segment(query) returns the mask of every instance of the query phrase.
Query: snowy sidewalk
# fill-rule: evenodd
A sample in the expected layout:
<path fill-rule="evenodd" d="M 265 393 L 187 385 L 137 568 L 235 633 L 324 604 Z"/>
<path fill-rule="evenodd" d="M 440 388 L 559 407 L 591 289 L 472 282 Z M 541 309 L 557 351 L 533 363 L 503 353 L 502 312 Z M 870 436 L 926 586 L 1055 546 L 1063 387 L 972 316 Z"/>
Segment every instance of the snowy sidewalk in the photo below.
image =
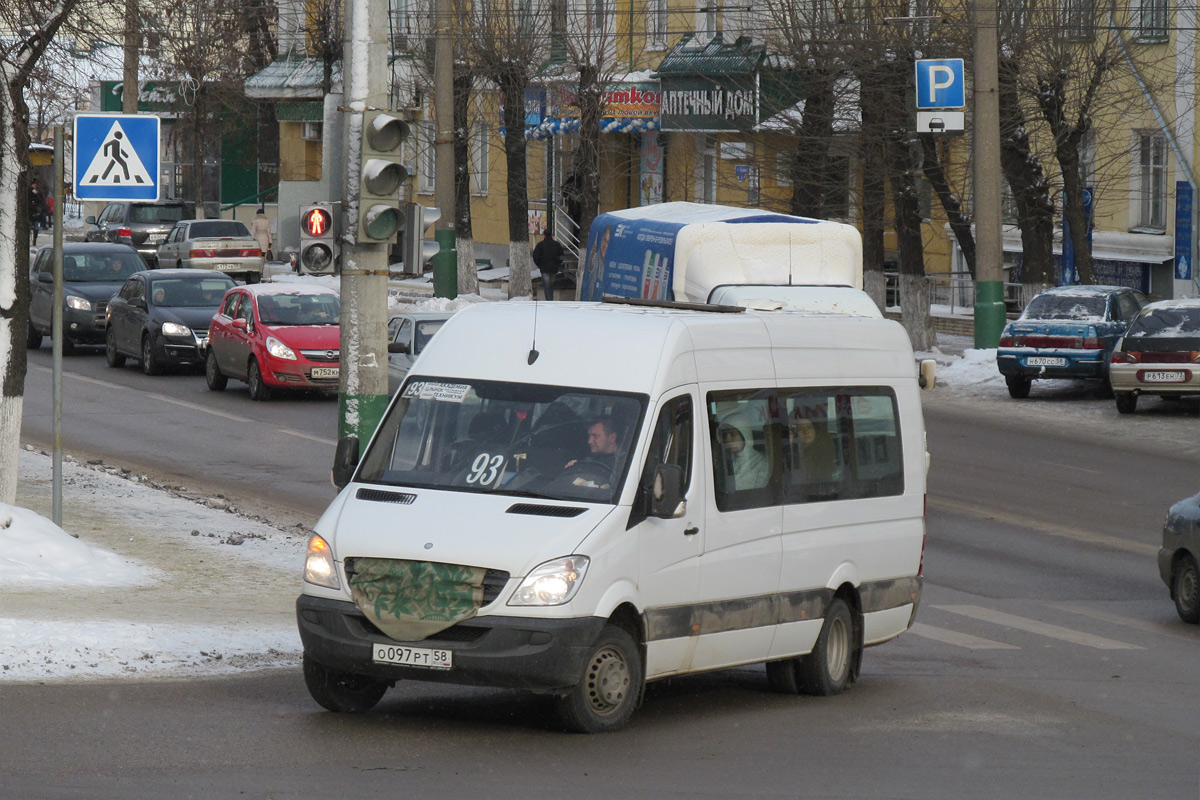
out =
<path fill-rule="evenodd" d="M 167 487 L 153 486 L 137 476 L 123 477 L 119 470 L 64 460 L 63 527 L 76 540 L 51 524 L 52 480 L 50 457 L 22 449 L 17 507 L 0 504 L 0 682 L 95 677 L 207 674 L 298 663 L 300 644 L 293 616 L 308 531 L 300 527 L 283 530 L 249 516 L 231 512 L 220 498 L 188 499 Z"/>

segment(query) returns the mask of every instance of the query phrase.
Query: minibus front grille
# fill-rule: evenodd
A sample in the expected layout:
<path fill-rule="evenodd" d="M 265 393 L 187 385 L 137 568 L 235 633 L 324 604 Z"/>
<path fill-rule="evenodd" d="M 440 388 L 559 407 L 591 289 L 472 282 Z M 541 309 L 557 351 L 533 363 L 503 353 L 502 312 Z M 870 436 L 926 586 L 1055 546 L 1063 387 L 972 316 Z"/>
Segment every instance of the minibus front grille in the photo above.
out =
<path fill-rule="evenodd" d="M 508 583 L 511 574 L 506 571 L 489 569 L 485 573 L 482 584 L 483 596 L 480 605 L 485 606 L 495 601 Z M 344 562 L 344 571 L 348 582 L 356 573 L 356 557 L 347 557 Z"/>
<path fill-rule="evenodd" d="M 372 489 L 364 488 L 358 488 L 356 495 L 356 499 L 378 502 L 383 502 L 405 504 L 412 504 L 416 498 L 415 494 L 404 493 Z"/>
<path fill-rule="evenodd" d="M 517 503 L 507 509 L 506 513 L 553 517 L 566 518 L 574 517 L 584 513 L 587 509 L 580 507 L 573 507 Z"/>

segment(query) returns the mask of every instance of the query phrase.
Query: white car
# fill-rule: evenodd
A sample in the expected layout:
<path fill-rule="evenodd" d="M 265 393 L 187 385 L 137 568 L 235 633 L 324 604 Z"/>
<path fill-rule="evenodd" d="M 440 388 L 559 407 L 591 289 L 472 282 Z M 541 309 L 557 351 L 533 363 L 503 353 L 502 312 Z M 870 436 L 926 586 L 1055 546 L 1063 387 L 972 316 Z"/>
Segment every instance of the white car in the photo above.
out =
<path fill-rule="evenodd" d="M 403 381 L 416 359 L 430 340 L 453 314 L 453 312 L 434 312 L 413 312 L 391 315 L 388 324 L 388 382 L 389 394 L 394 393 Z"/>

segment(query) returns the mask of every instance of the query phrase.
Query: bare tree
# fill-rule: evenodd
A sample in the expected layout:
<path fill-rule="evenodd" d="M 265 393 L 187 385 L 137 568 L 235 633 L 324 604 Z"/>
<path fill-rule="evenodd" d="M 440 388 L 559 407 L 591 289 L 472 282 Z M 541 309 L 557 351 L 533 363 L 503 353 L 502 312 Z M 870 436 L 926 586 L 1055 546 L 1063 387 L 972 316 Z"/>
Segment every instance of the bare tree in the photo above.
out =
<path fill-rule="evenodd" d="M 0 503 L 15 503 L 18 470 L 17 465 L 27 364 L 26 347 L 28 330 L 29 282 L 29 209 L 26 200 L 29 189 L 29 111 L 25 94 L 31 79 L 52 40 L 77 10 L 78 0 L 11 0 L 0 5 L 0 27 L 17 34 L 0 40 L 0 77 L 4 81 L 0 98 Z"/>
<path fill-rule="evenodd" d="M 476 70 L 494 84 L 504 105 L 502 117 L 507 178 L 507 201 L 509 240 L 509 297 L 531 296 L 531 253 L 528 230 L 528 190 L 527 145 L 525 134 L 525 93 L 548 53 L 549 10 L 543 5 L 456 1 L 455 5 L 462 44 Z"/>

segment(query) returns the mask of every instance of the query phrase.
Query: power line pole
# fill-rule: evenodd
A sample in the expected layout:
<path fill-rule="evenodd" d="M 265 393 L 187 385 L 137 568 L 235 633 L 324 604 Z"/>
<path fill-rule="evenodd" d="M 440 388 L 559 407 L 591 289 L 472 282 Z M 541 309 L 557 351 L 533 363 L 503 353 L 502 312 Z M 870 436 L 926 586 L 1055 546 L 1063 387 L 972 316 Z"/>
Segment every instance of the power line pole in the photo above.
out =
<path fill-rule="evenodd" d="M 388 273 L 388 243 L 371 241 L 361 235 L 362 155 L 365 111 L 387 109 L 390 66 L 387 59 L 387 0 L 346 0 L 345 13 L 343 137 L 345 156 L 342 235 L 340 372 L 338 438 L 356 437 L 364 446 L 374 431 L 387 405 L 387 370 L 386 341 Z"/>
<path fill-rule="evenodd" d="M 441 213 L 435 229 L 435 238 L 441 247 L 434 257 L 434 287 L 436 297 L 455 297 L 457 293 L 457 256 L 455 250 L 455 210 L 454 119 L 454 80 L 453 0 L 436 0 L 436 31 L 434 69 L 434 85 L 436 112 L 435 175 L 435 201 Z"/>
<path fill-rule="evenodd" d="M 139 73 L 140 27 L 137 0 L 125 0 L 124 9 L 123 71 L 122 86 L 122 112 L 126 114 L 136 114 L 138 110 L 139 86 L 138 88 Z"/>
<path fill-rule="evenodd" d="M 974 20 L 974 116 L 973 126 L 974 200 L 976 239 L 976 300 L 974 308 L 974 343 L 977 348 L 987 349 L 996 347 L 1006 320 L 1004 294 L 1001 231 L 1001 177 L 998 88 L 998 22 L 996 0 L 972 0 Z"/>

